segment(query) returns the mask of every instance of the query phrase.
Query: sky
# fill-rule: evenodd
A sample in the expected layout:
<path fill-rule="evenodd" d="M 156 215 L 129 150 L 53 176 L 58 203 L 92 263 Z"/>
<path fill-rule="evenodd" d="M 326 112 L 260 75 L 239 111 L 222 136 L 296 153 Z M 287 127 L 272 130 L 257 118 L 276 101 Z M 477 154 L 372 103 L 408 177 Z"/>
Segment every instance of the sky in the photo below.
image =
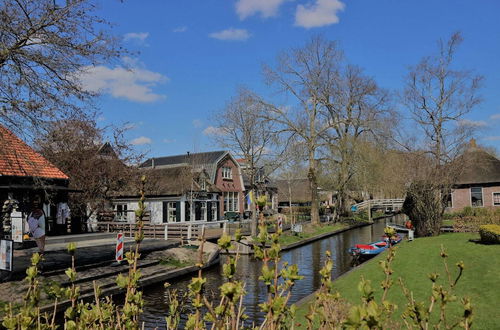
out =
<path fill-rule="evenodd" d="M 188 0 L 176 1 L 154 0 L 133 0 L 117 1 L 101 0 L 98 14 L 114 24 L 110 32 L 120 38 L 130 53 L 119 61 L 92 68 L 83 81 L 89 89 L 102 91 L 98 103 L 101 113 L 98 119 L 100 125 L 128 123 L 131 128 L 126 135 L 130 142 L 153 157 L 220 149 L 209 136 L 213 131 L 211 116 L 222 109 L 239 87 L 244 86 L 264 95 L 271 93 L 262 76 L 262 64 L 274 65 L 278 54 L 291 48 L 303 46 L 311 37 L 320 34 L 326 39 L 338 41 L 349 62 L 358 65 L 382 87 L 395 92 L 400 89 L 410 66 L 418 63 L 422 57 L 433 54 L 436 50 L 438 38 L 447 39 L 454 31 L 460 31 L 464 39 L 456 58 L 457 67 L 474 71 L 485 78 L 480 94 L 484 101 L 466 116 L 468 123 L 480 129 L 477 139 L 480 144 L 500 149 L 500 2 L 496 0 L 293 0 Z"/>

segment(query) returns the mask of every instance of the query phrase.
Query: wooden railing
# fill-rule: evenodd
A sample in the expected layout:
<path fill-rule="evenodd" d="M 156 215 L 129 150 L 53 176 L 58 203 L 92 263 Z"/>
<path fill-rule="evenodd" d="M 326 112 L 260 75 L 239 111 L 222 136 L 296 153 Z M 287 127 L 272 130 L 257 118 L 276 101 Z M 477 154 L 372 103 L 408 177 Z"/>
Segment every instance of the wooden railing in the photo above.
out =
<path fill-rule="evenodd" d="M 189 240 L 193 239 L 197 239 L 204 234 L 206 238 L 213 238 L 220 237 L 223 232 L 229 232 L 234 227 L 243 227 L 249 224 L 249 220 L 245 220 L 236 222 L 230 222 L 227 220 L 223 220 L 219 221 L 203 221 L 181 222 L 157 224 L 152 224 L 148 222 L 144 223 L 143 228 L 144 237 L 154 238 L 173 239 L 185 239 Z M 108 232 L 123 232 L 126 237 L 134 237 L 136 230 L 136 224 L 132 223 L 113 221 L 101 221 L 97 223 L 99 231 Z"/>
<path fill-rule="evenodd" d="M 404 199 L 373 199 L 371 200 L 367 200 L 353 205 L 352 208 L 358 211 L 369 208 L 380 207 L 386 207 L 384 208 L 392 207 L 392 209 L 402 208 L 404 201 Z"/>

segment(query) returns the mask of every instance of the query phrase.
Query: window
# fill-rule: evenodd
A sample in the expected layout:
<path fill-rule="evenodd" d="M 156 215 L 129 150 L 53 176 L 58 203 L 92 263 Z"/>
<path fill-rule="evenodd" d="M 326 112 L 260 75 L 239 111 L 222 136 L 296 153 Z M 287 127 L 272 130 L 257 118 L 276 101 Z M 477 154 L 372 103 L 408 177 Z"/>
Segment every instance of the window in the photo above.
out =
<path fill-rule="evenodd" d="M 207 219 L 206 220 L 207 210 L 207 202 L 201 202 L 201 216 L 199 220 L 206 221 Z"/>
<path fill-rule="evenodd" d="M 494 192 L 493 195 L 493 205 L 496 206 L 500 206 L 500 192 Z"/>
<path fill-rule="evenodd" d="M 446 197 L 446 207 L 451 208 L 453 207 L 453 200 L 452 193 L 449 193 Z"/>
<path fill-rule="evenodd" d="M 482 187 L 472 187 L 470 188 L 471 198 L 471 205 L 474 207 L 482 207 L 483 205 L 483 200 Z"/>
<path fill-rule="evenodd" d="M 219 202 L 212 202 L 211 205 L 211 211 L 212 209 L 211 214 L 212 212 L 210 219 L 208 220 L 216 220 L 218 219 L 217 210 L 217 203 Z"/>
<path fill-rule="evenodd" d="M 206 182 L 203 178 L 200 183 L 200 187 L 201 191 L 206 191 Z"/>
<path fill-rule="evenodd" d="M 228 167 L 222 167 L 222 178 L 225 179 L 232 179 L 232 168 Z"/>
<path fill-rule="evenodd" d="M 128 207 L 127 204 L 117 204 L 116 207 L 116 211 L 117 221 L 126 221 L 127 219 L 127 211 Z"/>
<path fill-rule="evenodd" d="M 177 215 L 177 211 L 176 202 L 168 202 L 168 222 L 175 222 L 176 220 Z"/>
<path fill-rule="evenodd" d="M 239 210 L 239 193 L 237 192 L 224 192 L 224 212 L 238 212 Z"/>

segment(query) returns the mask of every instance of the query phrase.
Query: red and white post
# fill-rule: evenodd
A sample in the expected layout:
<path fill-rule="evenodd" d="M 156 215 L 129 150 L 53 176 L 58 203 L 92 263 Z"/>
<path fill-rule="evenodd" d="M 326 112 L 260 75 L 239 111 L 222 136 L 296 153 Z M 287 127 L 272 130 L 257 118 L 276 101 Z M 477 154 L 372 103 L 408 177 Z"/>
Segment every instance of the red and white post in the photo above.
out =
<path fill-rule="evenodd" d="M 124 237 L 123 233 L 119 233 L 117 234 L 116 253 L 116 260 L 119 264 L 122 260 L 123 262 L 124 241 Z"/>

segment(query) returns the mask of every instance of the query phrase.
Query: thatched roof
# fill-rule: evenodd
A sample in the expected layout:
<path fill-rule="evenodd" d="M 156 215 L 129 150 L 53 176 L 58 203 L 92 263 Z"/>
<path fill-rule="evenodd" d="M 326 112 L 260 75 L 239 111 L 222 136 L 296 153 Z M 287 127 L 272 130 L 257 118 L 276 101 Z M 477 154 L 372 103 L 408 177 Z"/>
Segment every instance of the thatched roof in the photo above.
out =
<path fill-rule="evenodd" d="M 140 172 L 146 176 L 147 180 L 145 187 L 146 195 L 149 196 L 180 196 L 190 191 L 200 191 L 201 189 L 199 182 L 200 178 L 206 177 L 206 180 L 209 181 L 208 174 L 204 171 L 193 171 L 191 166 L 179 166 L 175 167 L 150 169 L 144 169 Z M 139 189 L 139 183 L 137 182 L 131 184 L 120 192 L 117 197 L 137 196 Z M 214 185 L 207 182 L 207 192 L 218 192 L 219 190 Z"/>
<path fill-rule="evenodd" d="M 276 180 L 276 184 L 278 188 L 278 198 L 280 202 L 282 202 L 290 200 L 290 189 L 291 191 L 291 198 L 292 202 L 311 202 L 311 192 L 308 179 L 295 179 L 293 180 Z"/>
<path fill-rule="evenodd" d="M 462 164 L 462 173 L 456 183 L 465 185 L 476 184 L 500 183 L 500 160 L 486 151 L 476 147 L 469 147 L 464 153 L 463 155 L 457 158 L 457 163 Z"/>

